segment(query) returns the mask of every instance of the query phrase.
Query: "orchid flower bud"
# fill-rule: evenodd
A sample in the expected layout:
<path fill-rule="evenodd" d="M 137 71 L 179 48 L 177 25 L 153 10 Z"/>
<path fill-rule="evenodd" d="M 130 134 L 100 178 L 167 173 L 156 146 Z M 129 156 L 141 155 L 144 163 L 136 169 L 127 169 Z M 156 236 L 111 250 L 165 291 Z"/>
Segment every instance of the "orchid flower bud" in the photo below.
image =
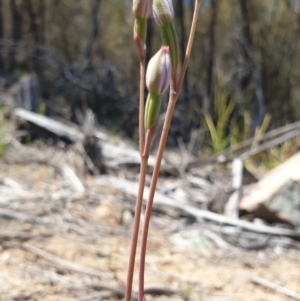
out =
<path fill-rule="evenodd" d="M 140 45 L 137 47 L 142 48 L 138 51 L 143 51 L 143 44 L 145 44 L 147 32 L 147 20 L 149 17 L 151 13 L 152 5 L 152 0 L 133 0 L 132 10 L 135 17 L 134 28 L 134 39 L 139 42 Z"/>
<path fill-rule="evenodd" d="M 149 91 L 146 103 L 145 112 L 145 131 L 149 130 L 152 126 L 156 124 L 159 115 L 161 104 L 162 94 L 168 89 L 170 81 L 172 68 L 171 67 L 171 59 L 169 53 L 169 47 L 163 46 L 151 59 L 148 64 L 146 75 L 146 84 Z"/>
<path fill-rule="evenodd" d="M 136 18 L 141 18 L 146 19 L 150 17 L 152 5 L 152 0 L 133 0 L 133 13 Z"/>
<path fill-rule="evenodd" d="M 166 91 L 169 86 L 171 75 L 171 71 L 172 69 L 171 64 L 171 60 L 169 52 L 169 46 L 162 46 L 160 50 L 152 57 L 148 64 L 146 75 L 146 84 L 149 92 L 158 95 L 162 95 Z"/>
<path fill-rule="evenodd" d="M 168 23 L 169 23 L 173 22 L 174 16 L 174 11 L 173 7 L 172 0 L 153 0 L 153 11 L 154 17 L 157 23 L 161 26 L 165 25 Z"/>
<path fill-rule="evenodd" d="M 160 26 L 163 39 L 165 45 L 169 46 L 172 65 L 174 78 L 176 78 L 176 74 L 179 64 L 179 46 L 178 39 L 173 20 L 174 18 L 174 12 L 173 7 L 172 0 L 153 0 L 153 11 L 154 17 L 158 25 Z"/>

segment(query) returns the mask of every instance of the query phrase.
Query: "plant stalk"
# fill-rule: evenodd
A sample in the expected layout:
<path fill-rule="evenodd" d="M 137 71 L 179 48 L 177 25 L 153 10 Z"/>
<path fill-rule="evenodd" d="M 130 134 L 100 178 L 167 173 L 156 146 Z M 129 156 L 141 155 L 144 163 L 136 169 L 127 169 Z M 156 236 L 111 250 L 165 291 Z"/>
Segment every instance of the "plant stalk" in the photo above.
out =
<path fill-rule="evenodd" d="M 144 97 L 145 85 L 145 75 L 146 71 L 145 60 L 145 49 L 143 46 L 143 51 L 139 51 L 140 69 L 140 73 L 139 112 L 139 147 L 141 159 L 139 185 L 135 208 L 134 221 L 132 233 L 129 261 L 127 275 L 127 279 L 125 297 L 125 301 L 130 301 L 131 299 L 133 277 L 138 237 L 139 231 L 141 211 L 142 205 L 145 182 L 146 174 L 147 170 L 148 156 L 144 155 L 145 141 L 144 119 L 145 103 Z M 138 50 L 140 45 L 136 43 Z"/>
<path fill-rule="evenodd" d="M 131 244 L 130 251 L 128 268 L 127 273 L 127 279 L 125 297 L 125 301 L 131 301 L 132 286 L 134 271 L 136 252 L 138 239 L 140 220 L 141 212 L 145 182 L 147 168 L 147 164 L 148 158 L 141 155 L 141 162 L 138 193 L 137 197 L 135 209 L 133 229 L 132 232 Z"/>
<path fill-rule="evenodd" d="M 144 281 L 145 263 L 147 243 L 149 226 L 155 192 L 163 155 L 173 114 L 176 102 L 183 83 L 184 78 L 188 64 L 190 56 L 195 34 L 201 0 L 196 0 L 195 3 L 193 18 L 188 42 L 184 59 L 178 82 L 173 82 L 171 86 L 170 92 L 170 96 L 167 110 L 158 150 L 157 156 L 152 176 L 149 195 L 145 213 L 145 217 L 142 236 L 140 257 L 139 274 L 139 280 L 138 301 L 144 301 Z"/>
<path fill-rule="evenodd" d="M 143 200 L 143 194 L 144 190 L 148 159 L 151 145 L 153 139 L 156 131 L 156 124 L 147 131 L 144 148 L 144 152 L 141 155 L 141 165 L 140 172 L 138 193 L 136 203 L 134 219 L 134 223 L 132 233 L 130 253 L 129 260 L 126 289 L 125 294 L 125 301 L 131 301 L 132 286 L 134 271 L 136 253 L 138 238 L 140 221 L 141 211 Z"/>
<path fill-rule="evenodd" d="M 141 157 L 144 151 L 145 138 L 144 121 L 145 101 L 144 90 L 145 92 L 145 75 L 146 71 L 145 56 L 144 56 L 140 58 L 140 83 L 139 102 L 139 146 Z"/>
<path fill-rule="evenodd" d="M 153 202 L 155 192 L 162 159 L 163 153 L 167 138 L 172 116 L 176 102 L 177 97 L 176 93 L 171 93 L 167 111 L 166 119 L 165 120 L 161 137 L 159 146 L 156 160 L 154 168 L 151 182 L 149 195 L 146 208 L 143 229 L 141 245 L 140 259 L 139 270 L 139 280 L 138 297 L 138 301 L 144 301 L 144 281 L 145 261 L 147 244 L 148 232 Z"/>

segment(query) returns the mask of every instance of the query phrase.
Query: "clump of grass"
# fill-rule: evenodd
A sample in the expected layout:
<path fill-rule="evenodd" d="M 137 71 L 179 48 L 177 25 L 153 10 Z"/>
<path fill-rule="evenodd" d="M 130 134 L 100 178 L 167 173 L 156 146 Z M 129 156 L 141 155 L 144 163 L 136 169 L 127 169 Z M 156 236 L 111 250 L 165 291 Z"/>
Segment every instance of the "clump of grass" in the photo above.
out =
<path fill-rule="evenodd" d="M 228 97 L 222 89 L 216 89 L 215 96 L 215 123 L 210 113 L 204 113 L 205 121 L 210 135 L 212 152 L 214 153 L 218 153 L 231 145 L 233 141 L 237 141 L 234 137 L 237 133 L 237 124 L 234 123 L 232 119 L 232 115 L 235 107 L 235 103 L 230 99 Z"/>

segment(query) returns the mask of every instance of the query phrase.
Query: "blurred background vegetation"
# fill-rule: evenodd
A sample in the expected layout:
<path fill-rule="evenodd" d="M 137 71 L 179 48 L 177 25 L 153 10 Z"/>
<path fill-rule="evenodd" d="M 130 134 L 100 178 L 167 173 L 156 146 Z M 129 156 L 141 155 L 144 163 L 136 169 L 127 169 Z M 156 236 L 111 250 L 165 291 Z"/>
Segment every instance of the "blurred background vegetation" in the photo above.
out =
<path fill-rule="evenodd" d="M 197 139 L 196 150 L 216 152 L 254 135 L 268 115 L 268 127 L 272 129 L 300 118 L 300 2 L 295 0 L 270 0 L 266 1 L 252 0 L 203 0 L 191 61 L 181 94 L 175 112 L 168 145 L 176 145 L 179 138 L 188 144 L 193 134 Z M 6 79 L 6 84 L 27 73 L 36 73 L 38 81 L 38 107 L 45 115 L 66 117 L 77 123 L 82 124 L 86 108 L 92 108 L 99 122 L 113 132 L 119 132 L 137 141 L 138 91 L 139 66 L 132 38 L 133 17 L 131 12 L 132 0 L 0 0 L 0 76 Z M 194 0 L 173 0 L 176 16 L 176 22 L 182 55 L 184 52 L 193 10 Z M 147 61 L 158 49 L 161 42 L 160 34 L 152 18 L 148 27 Z"/>

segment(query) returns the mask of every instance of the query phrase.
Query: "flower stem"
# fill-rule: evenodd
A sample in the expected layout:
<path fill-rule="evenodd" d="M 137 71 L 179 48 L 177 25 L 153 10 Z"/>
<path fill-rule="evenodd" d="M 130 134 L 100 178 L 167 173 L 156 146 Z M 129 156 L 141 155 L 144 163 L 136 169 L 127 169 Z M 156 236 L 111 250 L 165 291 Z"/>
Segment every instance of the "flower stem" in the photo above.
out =
<path fill-rule="evenodd" d="M 145 102 L 144 98 L 145 84 L 145 77 L 146 69 L 145 62 L 145 58 L 144 56 L 140 58 L 140 80 L 139 109 L 139 144 L 140 154 L 142 155 L 144 151 L 145 138 L 144 121 Z"/>
<path fill-rule="evenodd" d="M 178 92 L 180 91 L 183 83 L 184 78 L 188 64 L 189 61 L 192 48 L 195 34 L 196 30 L 197 22 L 198 22 L 199 10 L 202 0 L 195 0 L 195 4 L 193 16 L 189 38 L 183 63 L 178 82 L 176 88 Z"/>
<path fill-rule="evenodd" d="M 145 141 L 144 119 L 145 103 L 144 97 L 145 83 L 145 75 L 146 71 L 145 60 L 145 49 L 144 44 L 141 48 L 140 39 L 135 40 L 139 55 L 140 65 L 140 73 L 139 112 L 139 147 L 141 159 L 140 171 L 139 184 L 138 192 L 136 202 L 134 218 L 134 223 L 132 233 L 129 261 L 127 273 L 127 279 L 125 297 L 125 301 L 131 301 L 132 286 L 136 253 L 139 230 L 141 212 L 145 182 L 146 174 L 147 170 L 148 156 L 144 155 Z"/>
<path fill-rule="evenodd" d="M 183 63 L 178 82 L 173 82 L 171 86 L 170 96 L 167 110 L 158 150 L 157 156 L 152 176 L 149 195 L 146 209 L 145 214 L 145 218 L 143 228 L 142 238 L 141 245 L 140 262 L 139 269 L 139 280 L 138 301 L 144 301 L 144 283 L 145 261 L 147 244 L 148 232 L 154 197 L 163 154 L 165 147 L 172 118 L 172 117 L 177 99 L 182 86 L 183 81 L 186 71 L 190 56 L 195 34 L 201 0 L 196 0 L 195 5 L 192 23 L 189 38 Z"/>
<path fill-rule="evenodd" d="M 141 212 L 145 182 L 148 157 L 141 157 L 141 162 L 139 182 L 139 186 L 135 209 L 133 229 L 132 232 L 131 244 L 130 251 L 128 268 L 127 275 L 127 280 L 125 296 L 125 301 L 131 301 L 132 286 L 134 270 L 135 261 L 139 229 Z"/>
<path fill-rule="evenodd" d="M 148 200 L 145 213 L 145 217 L 142 236 L 140 257 L 139 272 L 139 282 L 138 297 L 138 301 L 143 301 L 144 297 L 144 280 L 145 260 L 147 244 L 148 232 L 151 214 L 154 196 L 159 173 L 163 154 L 164 149 L 168 134 L 169 128 L 171 121 L 177 97 L 176 93 L 171 93 L 167 111 L 166 119 L 165 120 L 162 133 L 155 164 L 152 176 L 152 178 Z"/>
<path fill-rule="evenodd" d="M 155 134 L 156 127 L 155 125 L 147 131 L 144 148 L 144 152 L 141 155 L 141 165 L 140 172 L 138 193 L 136 203 L 133 229 L 132 233 L 130 253 L 129 260 L 126 289 L 125 296 L 125 301 L 131 301 L 132 285 L 133 280 L 134 268 L 136 253 L 138 239 L 140 220 L 143 197 L 147 167 L 148 160 L 151 144 Z"/>

